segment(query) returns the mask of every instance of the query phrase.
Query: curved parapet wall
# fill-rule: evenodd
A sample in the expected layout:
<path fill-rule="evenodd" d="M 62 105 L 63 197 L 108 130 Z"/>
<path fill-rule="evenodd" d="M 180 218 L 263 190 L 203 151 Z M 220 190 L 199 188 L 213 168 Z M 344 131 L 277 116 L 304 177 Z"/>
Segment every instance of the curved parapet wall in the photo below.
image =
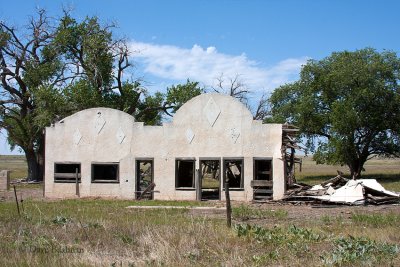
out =
<path fill-rule="evenodd" d="M 182 106 L 176 113 L 173 119 L 173 124 L 180 125 L 196 122 L 201 124 L 205 127 L 212 127 L 221 123 L 229 124 L 233 124 L 241 122 L 246 122 L 251 123 L 252 119 L 252 115 L 245 105 L 244 105 L 236 99 L 230 96 L 214 93 L 210 93 L 208 94 L 203 94 L 193 98 Z"/>
<path fill-rule="evenodd" d="M 117 157 L 122 157 L 130 153 L 130 145 L 132 133 L 132 126 L 135 121 L 133 117 L 128 114 L 118 110 L 107 108 L 91 108 L 76 113 L 58 122 L 52 127 L 47 127 L 46 132 L 47 136 L 46 140 L 48 145 L 58 143 L 59 145 L 53 147 L 52 151 L 48 151 L 47 156 L 54 154 L 58 155 L 62 155 L 63 159 L 67 161 L 74 160 L 77 156 L 84 155 L 88 160 L 95 158 L 99 160 L 112 160 L 115 155 L 120 155 Z M 51 136 L 55 139 L 50 139 Z"/>
<path fill-rule="evenodd" d="M 254 159 L 258 158 L 271 159 L 273 169 L 274 199 L 282 198 L 284 190 L 283 165 L 281 158 L 282 125 L 278 124 L 264 124 L 260 121 L 254 121 L 250 112 L 242 103 L 229 96 L 218 94 L 203 94 L 192 99 L 183 105 L 176 113 L 172 121 L 161 126 L 146 126 L 141 122 L 135 122 L 133 117 L 123 112 L 107 108 L 94 108 L 81 111 L 65 119 L 46 129 L 46 142 L 45 193 L 47 197 L 75 197 L 75 184 L 55 182 L 55 165 L 62 163 L 80 164 L 81 181 L 79 188 L 80 196 L 96 196 L 126 198 L 133 198 L 138 189 L 136 163 L 140 159 L 151 160 L 153 164 L 153 180 L 159 193 L 153 195 L 157 199 L 196 200 L 196 186 L 183 190 L 176 186 L 176 160 L 181 159 L 190 159 L 195 161 L 195 170 L 200 168 L 199 162 L 206 158 L 219 159 L 222 165 L 223 159 L 234 158 L 243 160 L 244 181 L 241 190 L 232 191 L 232 200 L 252 200 L 253 191 L 250 185 L 254 175 L 253 171 Z M 93 183 L 93 164 L 118 164 L 118 180 L 113 183 Z"/>

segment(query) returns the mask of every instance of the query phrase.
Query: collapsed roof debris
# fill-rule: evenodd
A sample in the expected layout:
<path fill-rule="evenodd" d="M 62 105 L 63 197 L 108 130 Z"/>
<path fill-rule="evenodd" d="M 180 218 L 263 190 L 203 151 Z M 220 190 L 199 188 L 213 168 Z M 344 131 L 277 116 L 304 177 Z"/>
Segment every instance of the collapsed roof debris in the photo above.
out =
<path fill-rule="evenodd" d="M 350 205 L 377 204 L 400 203 L 400 194 L 398 193 L 386 190 L 385 188 L 374 179 L 368 179 L 350 180 L 343 177 L 339 174 L 339 175 L 320 184 L 312 186 L 304 184 L 293 184 L 293 189 L 288 190 L 284 199 L 286 201 L 315 201 L 324 203 L 345 204 Z"/>

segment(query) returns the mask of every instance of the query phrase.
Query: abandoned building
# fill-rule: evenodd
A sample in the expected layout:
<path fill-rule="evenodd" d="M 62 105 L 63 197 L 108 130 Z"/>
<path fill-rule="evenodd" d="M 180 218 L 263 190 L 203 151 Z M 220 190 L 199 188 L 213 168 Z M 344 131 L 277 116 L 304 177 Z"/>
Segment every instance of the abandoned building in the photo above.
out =
<path fill-rule="evenodd" d="M 249 110 L 241 103 L 230 96 L 212 93 L 199 95 L 186 103 L 177 111 L 171 122 L 165 123 L 161 126 L 146 126 L 141 122 L 136 122 L 132 116 L 124 112 L 107 108 L 92 108 L 78 112 L 46 128 L 45 165 L 45 196 L 51 198 L 94 197 L 114 197 L 128 199 L 140 198 L 146 190 L 148 198 L 164 200 L 180 200 L 225 199 L 224 190 L 224 181 L 228 180 L 231 200 L 250 201 L 256 199 L 279 199 L 283 197 L 287 181 L 285 170 L 285 158 L 282 153 L 283 124 L 264 124 L 260 121 L 254 120 Z"/>

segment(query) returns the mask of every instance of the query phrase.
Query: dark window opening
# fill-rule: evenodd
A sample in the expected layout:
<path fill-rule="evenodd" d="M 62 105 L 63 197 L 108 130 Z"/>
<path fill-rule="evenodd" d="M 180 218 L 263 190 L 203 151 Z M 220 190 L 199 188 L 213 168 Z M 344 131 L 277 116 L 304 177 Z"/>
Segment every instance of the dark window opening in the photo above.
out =
<path fill-rule="evenodd" d="M 76 170 L 78 170 L 78 182 L 82 181 L 81 180 L 81 165 L 78 163 L 55 163 L 54 166 L 54 181 L 60 183 L 75 183 L 76 181 Z"/>
<path fill-rule="evenodd" d="M 108 183 L 111 182 L 111 183 L 120 181 L 119 180 L 119 164 L 117 163 L 94 163 L 96 164 L 92 164 L 92 182 L 104 183 Z"/>
<path fill-rule="evenodd" d="M 195 170 L 195 161 L 193 160 L 176 160 L 176 188 L 194 188 Z"/>
<path fill-rule="evenodd" d="M 224 184 L 227 180 L 229 184 L 229 188 L 231 188 L 236 189 L 234 188 L 242 189 L 243 187 L 243 160 L 241 159 L 238 160 L 236 159 L 232 160 L 224 160 Z"/>
<path fill-rule="evenodd" d="M 254 175 L 254 180 L 268 180 L 268 181 L 272 180 L 272 172 L 271 165 L 272 161 L 270 160 L 256 160 L 254 161 L 255 167 L 255 172 L 254 170 L 255 177 Z"/>

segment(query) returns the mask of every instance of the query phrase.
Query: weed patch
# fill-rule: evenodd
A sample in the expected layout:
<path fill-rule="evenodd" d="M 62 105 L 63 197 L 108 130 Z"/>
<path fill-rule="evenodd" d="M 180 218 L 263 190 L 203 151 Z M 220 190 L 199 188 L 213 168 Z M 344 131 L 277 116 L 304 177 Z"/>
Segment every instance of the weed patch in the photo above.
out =
<path fill-rule="evenodd" d="M 379 228 L 377 227 L 390 226 L 400 226 L 400 214 L 391 213 L 385 214 L 371 214 L 353 213 L 351 217 L 351 220 L 355 223 L 359 225 L 372 227 Z"/>
<path fill-rule="evenodd" d="M 392 264 L 394 259 L 398 256 L 400 246 L 383 242 L 379 242 L 372 240 L 367 237 L 337 237 L 320 233 L 310 229 L 298 227 L 293 225 L 286 228 L 276 227 L 270 229 L 247 224 L 237 224 L 234 228 L 238 237 L 253 239 L 265 246 L 266 252 L 257 255 L 253 255 L 252 259 L 255 265 L 261 266 L 270 264 L 274 262 L 285 260 L 286 262 L 290 259 L 297 259 L 300 257 L 312 257 L 313 254 L 320 258 L 323 264 L 329 266 L 339 266 L 362 265 L 374 266 L 379 265 Z"/>
<path fill-rule="evenodd" d="M 238 237 L 245 236 L 251 237 L 260 242 L 267 242 L 270 244 L 283 244 L 299 242 L 318 242 L 326 239 L 326 236 L 321 233 L 316 233 L 310 229 L 297 227 L 292 225 L 287 228 L 277 227 L 270 229 L 252 225 L 246 224 L 238 224 L 233 228 L 236 230 Z"/>
<path fill-rule="evenodd" d="M 69 218 L 65 217 L 61 215 L 59 215 L 55 217 L 52 221 L 52 223 L 57 225 L 64 226 L 70 222 L 72 220 Z"/>
<path fill-rule="evenodd" d="M 279 209 L 275 210 L 268 210 L 253 208 L 248 205 L 242 204 L 241 205 L 232 209 L 232 214 L 235 219 L 241 220 L 258 219 L 264 218 L 285 219 L 287 216 L 287 211 Z"/>
<path fill-rule="evenodd" d="M 252 259 L 255 264 L 261 266 L 270 264 L 278 261 L 279 260 L 284 260 L 288 258 L 295 258 L 304 257 L 307 255 L 312 256 L 311 250 L 310 246 L 314 246 L 319 243 L 327 239 L 327 236 L 321 233 L 317 233 L 309 229 L 297 227 L 293 225 L 286 228 L 280 227 L 275 227 L 271 229 L 261 227 L 247 224 L 237 224 L 234 228 L 239 237 L 248 237 L 246 238 L 254 239 L 261 244 L 266 247 L 267 251 L 260 255 L 253 255 Z"/>
<path fill-rule="evenodd" d="M 364 265 L 374 266 L 382 261 L 382 260 L 389 261 L 393 260 L 397 255 L 399 251 L 399 246 L 385 243 L 379 243 L 369 239 L 365 237 L 360 237 L 356 238 L 351 236 L 346 238 L 342 237 L 338 238 L 334 241 L 334 249 L 332 252 L 328 253 L 321 257 L 325 265 L 332 266 L 347 266 L 351 264 L 356 263 Z"/>

